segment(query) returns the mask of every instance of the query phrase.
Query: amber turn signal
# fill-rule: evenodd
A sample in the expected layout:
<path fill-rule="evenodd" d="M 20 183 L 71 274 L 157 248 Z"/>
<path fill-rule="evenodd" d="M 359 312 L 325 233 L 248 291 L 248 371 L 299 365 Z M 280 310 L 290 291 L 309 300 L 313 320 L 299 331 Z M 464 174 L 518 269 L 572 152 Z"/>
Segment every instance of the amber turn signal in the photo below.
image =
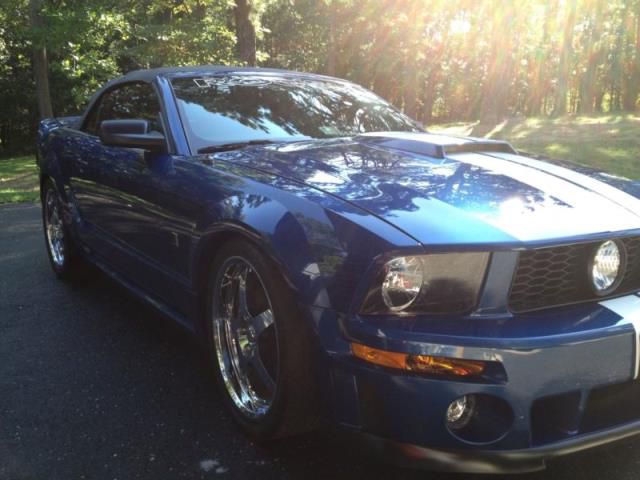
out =
<path fill-rule="evenodd" d="M 426 355 L 416 355 L 404 353 L 381 350 L 356 343 L 352 343 L 351 348 L 354 356 L 370 363 L 386 367 L 420 373 L 435 375 L 442 375 L 468 377 L 473 376 L 479 376 L 483 374 L 486 367 L 486 363 L 482 361 L 450 358 Z"/>

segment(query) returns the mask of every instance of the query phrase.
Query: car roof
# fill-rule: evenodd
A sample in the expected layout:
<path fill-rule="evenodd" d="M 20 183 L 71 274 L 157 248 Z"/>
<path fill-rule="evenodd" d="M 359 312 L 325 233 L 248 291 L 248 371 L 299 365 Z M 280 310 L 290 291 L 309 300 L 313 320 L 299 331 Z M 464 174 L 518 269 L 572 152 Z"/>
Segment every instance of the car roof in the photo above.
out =
<path fill-rule="evenodd" d="M 147 69 L 143 69 L 132 71 L 109 82 L 110 86 L 121 83 L 140 81 L 145 82 L 153 82 L 156 78 L 161 77 L 173 78 L 180 77 L 189 77 L 201 75 L 240 74 L 267 74 L 285 77 L 305 77 L 345 82 L 345 80 L 318 74 L 306 73 L 287 70 L 267 68 L 212 65 L 202 65 L 198 66 L 166 67 Z"/>

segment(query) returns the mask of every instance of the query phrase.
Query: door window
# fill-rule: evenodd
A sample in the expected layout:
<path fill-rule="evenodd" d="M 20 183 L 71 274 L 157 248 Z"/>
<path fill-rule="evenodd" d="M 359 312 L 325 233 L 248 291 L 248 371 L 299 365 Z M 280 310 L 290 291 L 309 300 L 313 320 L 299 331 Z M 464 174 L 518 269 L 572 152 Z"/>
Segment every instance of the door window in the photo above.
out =
<path fill-rule="evenodd" d="M 149 84 L 143 83 L 128 83 L 104 93 L 94 106 L 88 116 L 84 129 L 87 133 L 98 135 L 100 125 L 103 120 L 131 119 L 143 119 L 149 121 L 150 131 L 163 132 L 162 125 L 160 119 L 160 105 L 153 87 Z"/>

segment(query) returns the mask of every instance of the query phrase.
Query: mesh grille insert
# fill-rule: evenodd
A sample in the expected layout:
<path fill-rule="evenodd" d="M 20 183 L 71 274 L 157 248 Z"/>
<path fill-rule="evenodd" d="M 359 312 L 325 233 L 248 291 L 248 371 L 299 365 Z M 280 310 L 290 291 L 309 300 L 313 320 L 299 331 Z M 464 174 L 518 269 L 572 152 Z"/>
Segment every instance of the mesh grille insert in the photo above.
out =
<path fill-rule="evenodd" d="M 602 241 L 536 249 L 521 252 L 510 295 L 510 309 L 515 312 L 524 312 L 544 308 L 601 299 L 592 290 L 589 269 L 589 261 Z M 621 239 L 627 253 L 627 262 L 625 274 L 620 285 L 612 295 L 616 295 L 640 289 L 640 236 Z"/>

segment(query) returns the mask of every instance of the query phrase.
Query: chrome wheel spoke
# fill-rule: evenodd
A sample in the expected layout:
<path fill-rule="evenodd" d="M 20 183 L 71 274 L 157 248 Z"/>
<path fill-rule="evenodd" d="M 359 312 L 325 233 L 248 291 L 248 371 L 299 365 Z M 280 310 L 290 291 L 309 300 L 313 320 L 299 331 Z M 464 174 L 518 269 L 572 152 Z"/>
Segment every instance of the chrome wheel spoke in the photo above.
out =
<path fill-rule="evenodd" d="M 246 363 L 243 358 L 242 354 L 239 350 L 239 346 L 230 332 L 231 328 L 229 324 L 227 324 L 227 334 L 226 336 L 227 344 L 230 354 L 231 367 L 235 375 L 234 375 L 237 381 L 239 389 L 239 393 L 243 401 L 251 401 L 250 387 L 246 379 Z"/>
<path fill-rule="evenodd" d="M 232 276 L 227 274 L 221 279 L 221 283 L 220 288 L 226 293 L 227 297 L 221 299 L 221 317 L 225 318 L 234 319 L 233 307 L 234 309 L 234 298 L 233 283 L 234 281 Z"/>
<path fill-rule="evenodd" d="M 244 319 L 249 318 L 250 314 L 247 301 L 247 278 L 249 271 L 248 267 L 244 266 L 238 273 L 237 281 L 236 302 L 236 314 L 239 319 Z"/>
<path fill-rule="evenodd" d="M 253 329 L 255 333 L 256 338 L 260 336 L 263 332 L 265 330 L 273 324 L 273 314 L 271 310 L 272 309 L 268 309 L 258 315 L 254 316 L 249 319 L 249 323 Z"/>

